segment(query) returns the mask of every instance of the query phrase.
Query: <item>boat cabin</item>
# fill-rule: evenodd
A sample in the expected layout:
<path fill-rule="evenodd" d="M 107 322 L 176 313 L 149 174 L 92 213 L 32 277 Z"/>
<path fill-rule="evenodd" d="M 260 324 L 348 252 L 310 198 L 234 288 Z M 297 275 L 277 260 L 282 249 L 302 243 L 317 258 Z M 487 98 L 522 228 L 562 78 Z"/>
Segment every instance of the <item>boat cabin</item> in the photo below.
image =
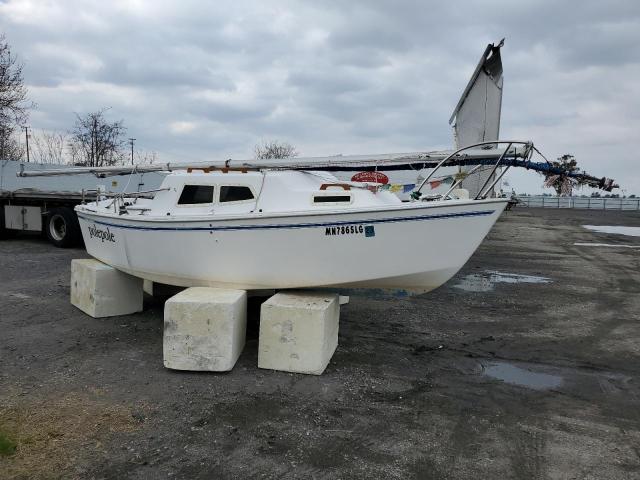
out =
<path fill-rule="evenodd" d="M 340 182 L 333 176 L 325 172 L 285 171 L 216 171 L 211 172 L 195 171 L 179 171 L 167 175 L 158 191 L 154 192 L 153 198 L 127 198 L 118 206 L 119 214 L 138 215 L 155 217 L 178 216 L 215 216 L 315 211 L 383 206 L 402 202 L 397 196 L 387 191 L 377 191 L 376 185 L 356 182 Z M 113 200 L 105 200 L 99 203 L 100 207 L 113 208 Z"/>

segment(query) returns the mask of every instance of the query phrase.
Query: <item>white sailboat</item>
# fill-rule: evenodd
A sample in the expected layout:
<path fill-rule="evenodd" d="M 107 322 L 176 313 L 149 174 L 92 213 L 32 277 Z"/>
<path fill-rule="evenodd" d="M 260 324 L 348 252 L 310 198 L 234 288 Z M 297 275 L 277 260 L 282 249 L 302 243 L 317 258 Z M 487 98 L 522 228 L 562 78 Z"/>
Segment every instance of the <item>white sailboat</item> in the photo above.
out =
<path fill-rule="evenodd" d="M 506 199 L 468 198 L 468 192 L 451 187 L 449 192 L 436 199 L 420 198 L 420 185 L 412 202 L 404 202 L 377 183 L 341 182 L 329 173 L 277 167 L 271 160 L 253 167 L 191 167 L 168 174 L 158 190 L 129 196 L 119 195 L 76 207 L 88 254 L 126 273 L 157 282 L 181 286 L 208 286 L 243 289 L 334 288 L 381 288 L 413 293 L 427 292 L 443 284 L 457 272 L 474 252 L 508 203 Z M 523 150 L 508 147 L 500 151 L 498 162 L 508 153 L 528 155 L 532 144 L 521 142 Z M 319 164 L 297 162 L 300 169 Z M 441 166 L 461 152 L 444 158 Z"/>

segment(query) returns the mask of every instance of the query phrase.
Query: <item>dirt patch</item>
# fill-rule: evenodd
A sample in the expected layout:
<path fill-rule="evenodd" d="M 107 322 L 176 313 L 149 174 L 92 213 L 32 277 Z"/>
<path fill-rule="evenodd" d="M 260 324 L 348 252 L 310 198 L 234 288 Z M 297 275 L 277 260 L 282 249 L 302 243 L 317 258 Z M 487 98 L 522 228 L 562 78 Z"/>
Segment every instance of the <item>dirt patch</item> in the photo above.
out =
<path fill-rule="evenodd" d="M 138 409 L 134 412 L 128 407 L 110 404 L 86 394 L 71 393 L 62 397 L 42 399 L 35 401 L 19 397 L 6 401 L 0 407 L 0 440 L 6 439 L 6 454 L 0 457 L 0 477 L 10 479 L 35 478 L 67 478 L 78 476 L 80 472 L 73 471 L 72 467 L 85 456 L 108 453 L 106 446 L 116 433 L 133 432 L 141 428 L 140 412 L 144 409 Z"/>

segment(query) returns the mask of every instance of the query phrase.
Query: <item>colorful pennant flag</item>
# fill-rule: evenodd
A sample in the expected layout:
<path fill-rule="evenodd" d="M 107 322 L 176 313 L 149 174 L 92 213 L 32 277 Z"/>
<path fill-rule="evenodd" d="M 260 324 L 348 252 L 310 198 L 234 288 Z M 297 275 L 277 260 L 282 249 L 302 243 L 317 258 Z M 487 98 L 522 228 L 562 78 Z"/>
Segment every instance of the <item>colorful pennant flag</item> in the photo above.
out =
<path fill-rule="evenodd" d="M 454 180 L 453 176 L 447 176 L 449 177 L 445 177 L 434 180 L 428 182 L 432 190 L 438 187 L 443 184 L 449 185 L 453 183 L 455 181 Z"/>

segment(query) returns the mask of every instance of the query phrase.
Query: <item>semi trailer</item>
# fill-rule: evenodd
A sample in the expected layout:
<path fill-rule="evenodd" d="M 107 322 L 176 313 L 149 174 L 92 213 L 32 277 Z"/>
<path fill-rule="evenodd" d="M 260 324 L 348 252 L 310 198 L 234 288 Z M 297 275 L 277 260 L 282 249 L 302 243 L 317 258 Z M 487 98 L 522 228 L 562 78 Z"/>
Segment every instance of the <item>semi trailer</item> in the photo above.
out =
<path fill-rule="evenodd" d="M 79 245 L 82 241 L 78 220 L 74 210 L 75 206 L 83 202 L 94 201 L 99 193 L 118 193 L 148 190 L 157 188 L 166 174 L 159 172 L 133 173 L 129 175 L 100 178 L 92 174 L 45 177 L 19 177 L 18 173 L 26 168 L 30 171 L 57 168 L 72 168 L 68 165 L 40 164 L 6 160 L 0 160 L 0 240 L 14 236 L 22 232 L 39 232 L 55 246 L 64 248 Z"/>

